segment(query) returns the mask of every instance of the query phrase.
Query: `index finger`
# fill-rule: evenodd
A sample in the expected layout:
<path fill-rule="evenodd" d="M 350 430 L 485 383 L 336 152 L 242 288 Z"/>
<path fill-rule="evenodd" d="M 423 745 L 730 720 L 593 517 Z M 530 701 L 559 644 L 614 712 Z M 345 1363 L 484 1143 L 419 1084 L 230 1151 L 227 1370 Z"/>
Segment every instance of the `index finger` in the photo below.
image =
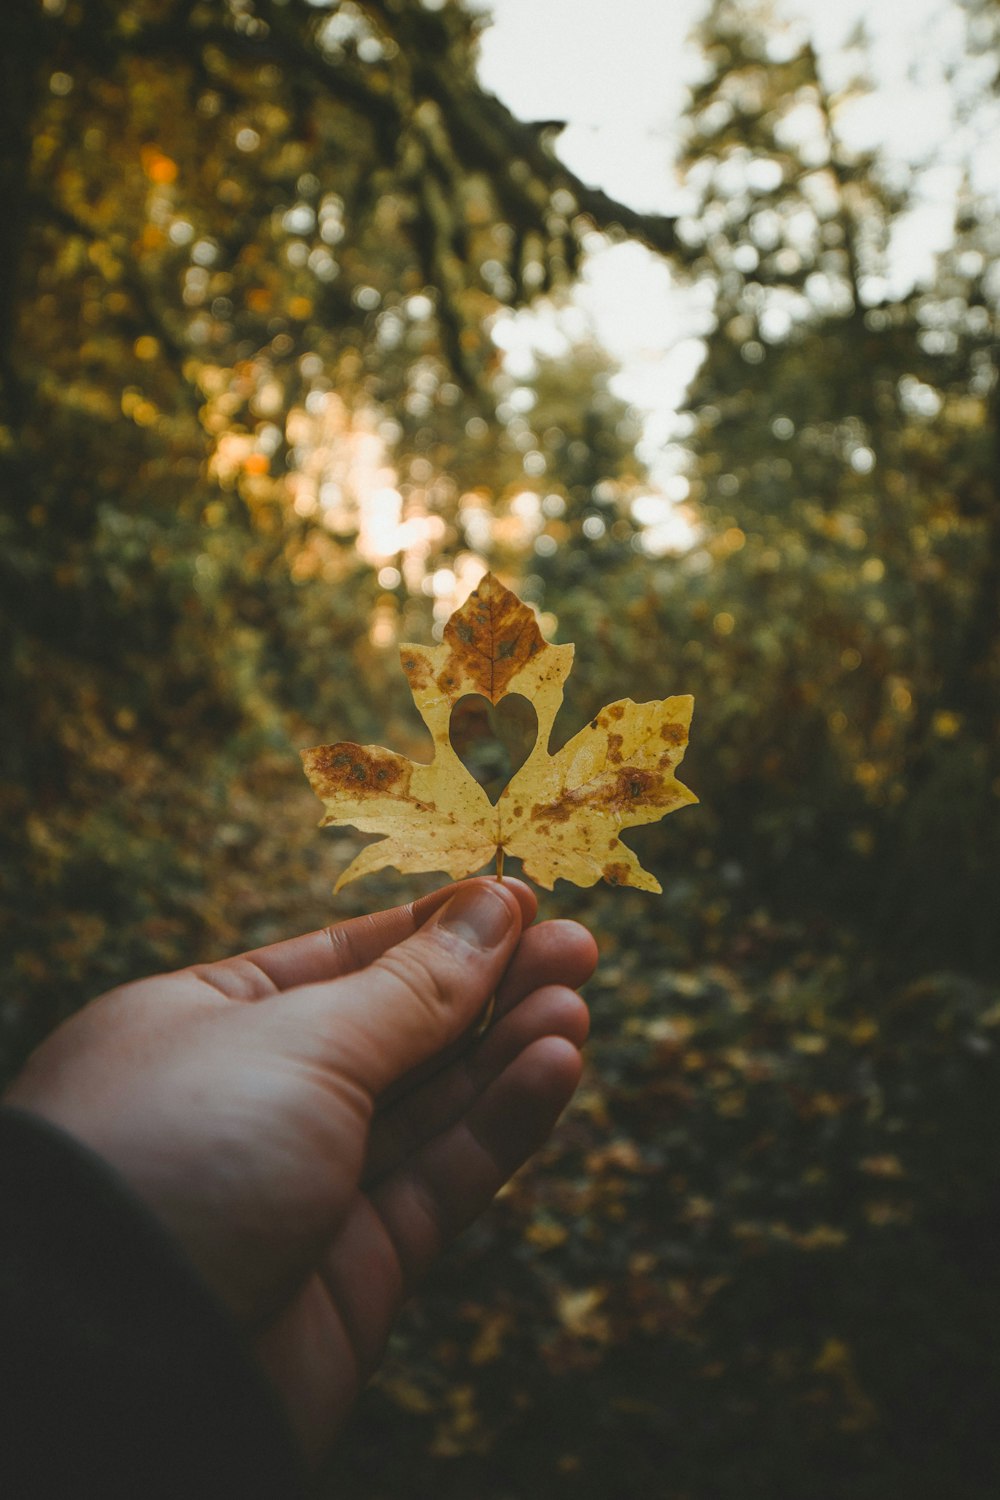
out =
<path fill-rule="evenodd" d="M 411 903 L 355 918 L 248 952 L 234 962 L 249 961 L 267 977 L 280 993 L 303 985 L 341 977 L 365 967 L 389 949 L 412 935 L 457 891 L 459 883 L 451 883 Z M 530 924 L 537 913 L 537 899 L 529 887 L 517 880 L 505 878 L 504 883 L 516 897 L 522 909 L 522 929 Z"/>

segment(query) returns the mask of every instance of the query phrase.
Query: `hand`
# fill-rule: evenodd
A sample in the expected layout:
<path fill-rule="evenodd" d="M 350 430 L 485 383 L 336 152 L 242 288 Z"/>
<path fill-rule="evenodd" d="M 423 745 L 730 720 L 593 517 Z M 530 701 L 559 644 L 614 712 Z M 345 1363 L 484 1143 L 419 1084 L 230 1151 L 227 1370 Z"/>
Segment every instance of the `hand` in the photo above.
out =
<path fill-rule="evenodd" d="M 174 1234 L 202 1275 L 235 1315 L 283 1400 L 307 1457 L 319 1458 L 380 1358 L 400 1301 L 453 1236 L 484 1209 L 512 1172 L 544 1141 L 578 1082 L 588 1014 L 574 988 L 591 974 L 597 953 L 591 935 L 572 921 L 533 926 L 536 898 L 519 882 L 480 879 L 445 888 L 412 905 L 350 921 L 234 958 L 124 985 L 83 1009 L 39 1047 L 6 1098 L 62 1127 L 109 1161 Z M 481 1036 L 476 1024 L 495 992 L 495 1018 Z"/>

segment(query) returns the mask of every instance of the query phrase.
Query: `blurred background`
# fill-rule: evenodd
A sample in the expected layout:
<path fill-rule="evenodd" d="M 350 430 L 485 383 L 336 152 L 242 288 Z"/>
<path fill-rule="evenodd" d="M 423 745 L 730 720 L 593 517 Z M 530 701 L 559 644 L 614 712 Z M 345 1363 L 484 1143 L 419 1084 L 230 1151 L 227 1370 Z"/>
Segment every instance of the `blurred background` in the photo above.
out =
<path fill-rule="evenodd" d="M 348 830 L 321 833 L 296 750 L 340 737 L 428 753 L 397 662 L 400 641 L 430 641 L 488 566 L 537 608 L 549 639 L 576 642 L 576 665 L 556 734 L 566 738 L 609 699 L 694 692 L 697 710 L 683 776 L 702 804 L 628 837 L 665 894 L 558 888 L 541 910 L 591 923 L 602 948 L 585 1085 L 554 1141 L 456 1250 L 407 1319 L 328 1476 L 330 1496 L 722 1500 L 995 1496 L 1000 1468 L 998 1066 L 1000 1019 L 1000 409 L 997 381 L 1000 10 L 995 0 L 892 4 L 507 0 L 15 0 L 0 36 L 0 382 L 3 978 L 0 1023 L 5 1072 L 65 1013 L 119 980 L 248 947 L 414 895 L 440 882 L 384 872 L 331 897 L 331 883 L 360 846 Z"/>

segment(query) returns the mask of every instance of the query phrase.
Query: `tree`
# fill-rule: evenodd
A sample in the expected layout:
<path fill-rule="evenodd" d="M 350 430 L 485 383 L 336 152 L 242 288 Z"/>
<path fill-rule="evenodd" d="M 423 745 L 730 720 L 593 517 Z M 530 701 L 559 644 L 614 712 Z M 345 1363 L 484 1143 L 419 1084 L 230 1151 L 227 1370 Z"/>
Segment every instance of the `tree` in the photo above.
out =
<path fill-rule="evenodd" d="M 375 574 L 394 559 L 359 530 L 358 483 L 386 489 L 396 527 L 424 527 L 421 574 L 396 593 L 402 622 L 425 610 L 420 582 L 461 546 L 460 495 L 488 467 L 500 495 L 524 466 L 496 409 L 498 364 L 489 318 L 571 278 L 585 231 L 615 225 L 664 250 L 674 243 L 670 221 L 638 216 L 582 183 L 549 152 L 546 133 L 518 121 L 475 81 L 476 19 L 456 2 L 431 10 L 413 0 L 369 0 L 339 5 L 290 0 L 17 1 L 5 30 L 2 101 L 5 281 L 0 306 L 0 452 L 5 500 L 0 578 L 7 734 L 0 769 L 9 839 L 1 870 L 10 905 L 16 994 L 81 993 L 200 942 L 218 920 L 205 896 L 210 858 L 235 859 L 189 836 L 232 804 L 234 783 L 254 760 L 278 752 L 294 770 L 290 742 L 337 712 L 345 733 L 366 736 L 380 717 L 371 700 L 343 690 L 345 678 L 380 687 L 383 657 L 367 628 L 392 592 Z M 61 943 L 50 938 L 53 921 L 77 934 Z"/>
<path fill-rule="evenodd" d="M 982 252 L 958 243 L 931 286 L 891 296 L 886 251 L 905 197 L 874 156 L 848 152 L 837 134 L 837 117 L 848 96 L 830 95 L 811 46 L 788 37 L 766 12 L 718 0 L 702 32 L 709 73 L 693 95 L 686 151 L 689 178 L 700 190 L 699 208 L 679 225 L 690 273 L 715 287 L 716 327 L 690 397 L 693 485 L 709 530 L 704 572 L 693 575 L 696 657 L 722 745 L 712 794 L 742 858 L 775 862 L 795 887 L 806 871 L 822 899 L 851 888 L 905 939 L 984 959 L 993 947 L 982 884 L 995 878 L 996 596 L 990 444 L 991 374 L 985 360 L 996 317 L 982 294 Z M 942 912 L 939 873 L 948 869 L 948 911 Z"/>

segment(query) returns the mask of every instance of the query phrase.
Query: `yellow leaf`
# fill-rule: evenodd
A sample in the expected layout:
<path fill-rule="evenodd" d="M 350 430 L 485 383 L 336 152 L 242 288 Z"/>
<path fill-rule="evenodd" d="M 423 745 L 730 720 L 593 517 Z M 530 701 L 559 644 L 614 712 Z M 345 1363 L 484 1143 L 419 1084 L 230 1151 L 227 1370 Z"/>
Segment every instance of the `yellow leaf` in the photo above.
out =
<path fill-rule="evenodd" d="M 447 623 L 440 647 L 401 646 L 401 661 L 416 705 L 433 738 L 434 756 L 429 764 L 416 763 L 382 747 L 340 742 L 302 751 L 305 772 L 326 810 L 320 826 L 348 824 L 386 837 L 364 849 L 341 876 L 336 887 L 391 864 L 402 872 L 443 871 L 456 880 L 480 870 L 503 851 L 521 859 L 525 875 L 549 890 L 558 877 L 586 887 L 603 878 L 610 883 L 657 891 L 662 888 L 618 837 L 622 829 L 654 821 L 698 798 L 673 775 L 686 749 L 693 699 L 686 695 L 640 704 L 626 698 L 610 705 L 553 756 L 547 746 L 575 649 L 546 643 L 530 610 L 489 574 Z M 522 695 L 533 703 L 539 724 L 535 745 L 494 806 L 457 755 L 450 738 L 452 708 L 467 694 L 481 694 L 495 705 L 510 692 Z"/>
<path fill-rule="evenodd" d="M 165 185 L 173 183 L 178 177 L 178 165 L 155 145 L 146 145 L 141 149 L 140 156 L 143 169 L 148 178 L 156 184 Z"/>
<path fill-rule="evenodd" d="M 601 1341 L 606 1341 L 610 1333 L 610 1327 L 606 1316 L 599 1314 L 597 1310 L 605 1299 L 606 1293 L 602 1287 L 589 1287 L 584 1289 L 562 1288 L 557 1293 L 557 1314 L 561 1323 L 573 1336 L 596 1338 Z"/>

